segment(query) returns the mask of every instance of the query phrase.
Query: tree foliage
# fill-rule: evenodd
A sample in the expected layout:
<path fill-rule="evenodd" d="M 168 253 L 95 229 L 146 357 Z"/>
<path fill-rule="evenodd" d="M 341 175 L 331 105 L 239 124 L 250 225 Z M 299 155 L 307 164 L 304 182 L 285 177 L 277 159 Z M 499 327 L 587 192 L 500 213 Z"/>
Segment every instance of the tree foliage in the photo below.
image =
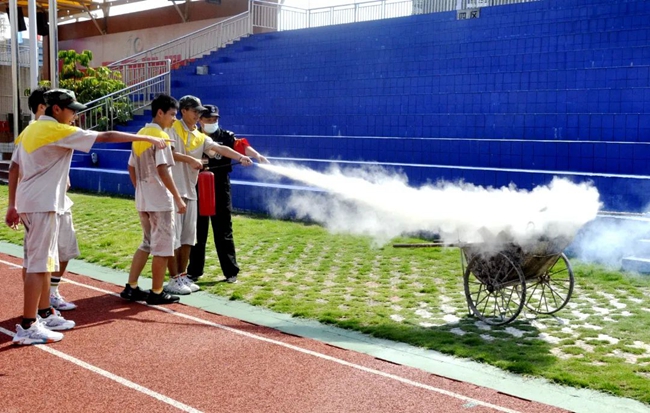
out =
<path fill-rule="evenodd" d="M 85 104 L 99 99 L 126 88 L 126 84 L 122 80 L 121 73 L 104 66 L 95 68 L 89 67 L 93 57 L 92 51 L 85 50 L 78 54 L 75 50 L 61 50 L 58 54 L 61 65 L 59 87 L 74 91 L 78 101 Z M 95 107 L 91 106 L 91 112 L 85 115 L 97 119 L 97 130 L 107 130 L 109 123 L 109 116 L 113 122 L 125 123 L 132 118 L 132 104 L 127 96 L 116 96 L 102 105 Z M 41 83 L 50 86 L 47 81 Z"/>
<path fill-rule="evenodd" d="M 64 50 L 59 52 L 58 56 L 62 63 L 59 86 L 74 91 L 79 101 L 83 103 L 87 103 L 123 89 L 127 86 L 121 79 L 121 73 L 110 69 L 104 66 L 94 68 L 88 67 L 93 57 L 92 52 L 88 50 L 78 53 L 73 50 Z"/>

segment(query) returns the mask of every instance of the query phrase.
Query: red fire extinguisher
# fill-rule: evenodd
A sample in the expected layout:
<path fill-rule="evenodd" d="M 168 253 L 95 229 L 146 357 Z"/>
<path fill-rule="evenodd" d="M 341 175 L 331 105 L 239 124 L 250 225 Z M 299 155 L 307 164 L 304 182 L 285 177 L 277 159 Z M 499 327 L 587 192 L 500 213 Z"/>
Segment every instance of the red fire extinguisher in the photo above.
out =
<path fill-rule="evenodd" d="M 216 214 L 215 197 L 214 174 L 209 171 L 203 171 L 199 173 L 198 182 L 199 216 L 212 216 Z"/>

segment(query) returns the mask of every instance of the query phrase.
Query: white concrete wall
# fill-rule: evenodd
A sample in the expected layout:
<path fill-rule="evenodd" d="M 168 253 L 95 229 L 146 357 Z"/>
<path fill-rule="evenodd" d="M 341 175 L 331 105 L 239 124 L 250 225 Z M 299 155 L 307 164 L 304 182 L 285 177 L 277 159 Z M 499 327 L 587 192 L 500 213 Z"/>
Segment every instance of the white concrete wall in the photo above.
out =
<path fill-rule="evenodd" d="M 59 41 L 59 50 L 68 50 L 72 49 L 78 52 L 89 50 L 93 52 L 92 66 L 100 66 L 135 54 L 167 42 L 215 23 L 224 19 L 211 19 L 195 22 L 191 22 L 161 27 L 138 30 L 127 32 L 96 36 L 75 40 Z"/>

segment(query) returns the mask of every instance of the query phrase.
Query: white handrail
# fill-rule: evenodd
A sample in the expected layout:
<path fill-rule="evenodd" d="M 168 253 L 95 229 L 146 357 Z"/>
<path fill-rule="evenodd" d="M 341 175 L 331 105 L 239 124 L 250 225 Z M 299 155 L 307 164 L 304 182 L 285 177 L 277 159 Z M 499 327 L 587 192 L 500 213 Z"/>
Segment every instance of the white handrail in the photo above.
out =
<path fill-rule="evenodd" d="M 137 62 L 120 64 L 112 64 L 109 68 L 115 72 L 119 72 L 122 77 L 118 78 L 128 86 L 133 85 L 148 79 L 159 75 L 168 72 L 171 64 L 169 59 L 161 60 Z"/>
<path fill-rule="evenodd" d="M 261 0 L 254 0 L 252 10 L 253 26 L 266 29 L 282 31 L 350 23 L 421 14 L 426 14 L 471 8 L 475 6 L 496 6 L 510 4 L 532 2 L 541 0 L 372 0 L 335 6 L 307 9 L 268 2 Z"/>
<path fill-rule="evenodd" d="M 77 113 L 78 120 L 77 121 L 78 125 L 84 129 L 96 129 L 102 127 L 111 130 L 114 124 L 115 119 L 119 119 L 120 116 L 124 116 L 149 105 L 154 98 L 161 93 L 170 94 L 171 90 L 171 60 L 156 62 L 159 68 L 163 62 L 165 67 L 159 74 L 146 78 L 128 86 L 121 90 L 117 91 L 85 104 L 89 108 Z"/>
<path fill-rule="evenodd" d="M 249 12 L 247 11 L 208 26 L 173 40 L 112 63 L 107 67 L 112 68 L 117 65 L 137 62 L 170 59 L 173 66 L 181 65 L 189 60 L 198 58 L 212 51 L 224 46 L 241 37 L 250 34 Z"/>

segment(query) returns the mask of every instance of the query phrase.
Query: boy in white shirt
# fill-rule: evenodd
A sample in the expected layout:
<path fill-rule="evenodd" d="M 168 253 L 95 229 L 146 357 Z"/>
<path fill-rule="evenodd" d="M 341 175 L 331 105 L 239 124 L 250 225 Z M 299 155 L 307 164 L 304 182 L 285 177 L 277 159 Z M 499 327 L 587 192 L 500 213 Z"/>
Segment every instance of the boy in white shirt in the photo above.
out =
<path fill-rule="evenodd" d="M 170 304 L 179 301 L 179 297 L 163 292 L 163 283 L 168 260 L 174 255 L 175 227 L 174 203 L 179 214 L 185 214 L 186 206 L 175 185 L 170 171 L 174 163 L 170 144 L 162 149 L 145 142 L 134 142 L 128 164 L 129 175 L 136 191 L 136 207 L 138 211 L 143 232 L 143 241 L 134 254 L 128 281 L 120 296 L 131 301 L 144 301 L 152 305 Z M 169 95 L 161 94 L 154 99 L 151 105 L 153 117 L 152 123 L 148 123 L 137 133 L 141 135 L 159 136 L 166 139 L 170 137 L 163 131 L 174 123 L 178 108 L 178 102 Z M 151 253 L 152 257 L 152 287 L 150 292 L 145 292 L 138 287 L 138 279 Z"/>
<path fill-rule="evenodd" d="M 174 181 L 187 207 L 186 214 L 176 214 L 176 246 L 175 259 L 170 261 L 169 267 L 170 279 L 164 288 L 168 293 L 184 295 L 198 290 L 200 288 L 188 278 L 186 272 L 191 248 L 196 242 L 196 224 L 198 213 L 196 188 L 199 172 L 203 166 L 201 159 L 203 155 L 213 156 L 217 153 L 226 157 L 237 160 L 244 166 L 252 165 L 251 159 L 247 156 L 240 154 L 229 147 L 217 144 L 209 137 L 198 130 L 197 126 L 201 113 L 206 110 L 197 97 L 188 95 L 181 98 L 179 104 L 182 119 L 175 121 L 168 133 L 172 141 L 175 165 L 172 169 Z"/>
<path fill-rule="evenodd" d="M 21 222 L 25 229 L 23 266 L 26 270 L 24 284 L 23 317 L 21 323 L 16 326 L 17 332 L 13 339 L 13 343 L 23 345 L 53 343 L 62 339 L 64 334 L 57 332 L 73 328 L 75 323 L 62 317 L 51 307 L 49 299 L 50 278 L 52 273 L 59 270 L 58 242 L 60 218 L 66 207 L 65 199 L 71 160 L 74 149 L 87 153 L 95 142 L 123 142 L 146 141 L 162 148 L 167 145 L 164 139 L 111 131 L 107 132 L 86 131 L 70 125 L 79 110 L 87 109 L 84 105 L 78 102 L 73 92 L 65 89 L 53 89 L 44 94 L 47 107 L 45 114 L 23 131 L 18 138 L 9 173 L 9 203 L 5 219 L 7 225 L 15 229 Z"/>
<path fill-rule="evenodd" d="M 66 311 L 76 309 L 76 304 L 66 301 L 59 291 L 59 284 L 66 270 L 69 261 L 79 256 L 80 253 L 72 218 L 71 208 L 73 204 L 72 200 L 66 196 L 66 205 L 64 213 L 59 215 L 60 225 L 58 242 L 59 256 L 59 271 L 52 273 L 50 284 L 50 303 L 53 308 L 60 311 Z M 30 124 L 34 122 L 44 115 L 47 107 L 45 101 L 44 94 L 51 89 L 45 85 L 32 91 L 28 99 L 28 105 L 34 116 Z M 23 268 L 23 279 L 25 272 L 25 268 Z M 69 186 L 69 177 L 68 179 L 68 188 Z"/>

